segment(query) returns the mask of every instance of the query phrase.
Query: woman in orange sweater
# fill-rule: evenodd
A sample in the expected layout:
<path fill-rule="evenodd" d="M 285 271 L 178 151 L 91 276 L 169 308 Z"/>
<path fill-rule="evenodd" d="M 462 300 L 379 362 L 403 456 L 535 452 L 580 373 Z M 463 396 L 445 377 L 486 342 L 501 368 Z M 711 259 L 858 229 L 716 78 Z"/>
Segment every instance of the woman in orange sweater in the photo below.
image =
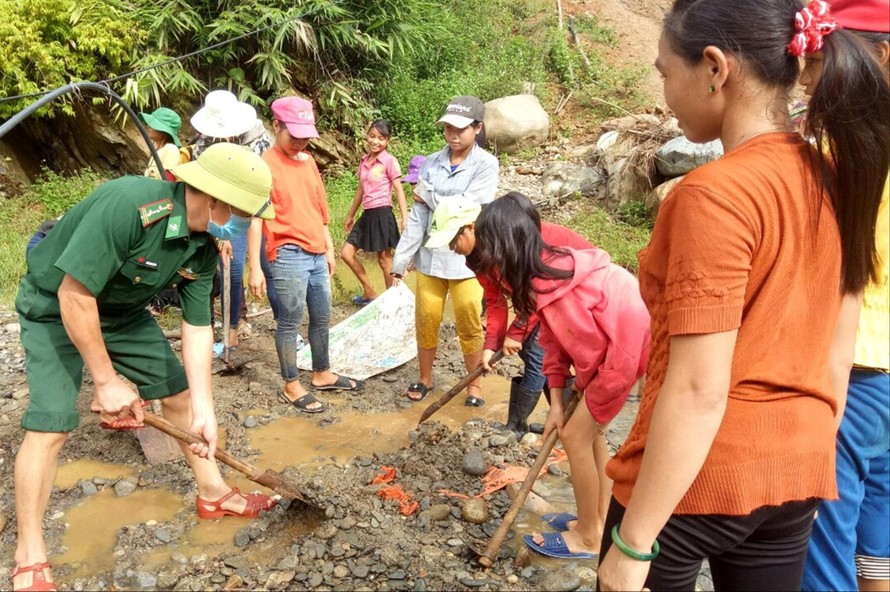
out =
<path fill-rule="evenodd" d="M 663 203 L 648 248 L 640 253 L 640 290 L 652 317 L 652 342 L 641 408 L 627 441 L 606 468 L 615 485 L 603 540 L 598 582 L 603 590 L 693 589 L 704 558 L 709 560 L 716 589 L 799 590 L 813 516 L 820 499 L 835 499 L 834 442 L 851 366 L 860 295 L 874 269 L 874 226 L 890 158 L 888 113 L 890 93 L 886 72 L 855 35 L 837 28 L 826 3 L 779 0 L 676 0 L 665 20 L 656 67 L 663 76 L 665 99 L 691 142 L 722 140 L 725 156 L 690 173 Z M 823 76 L 812 97 L 808 126 L 818 146 L 830 146 L 828 155 L 799 137 L 788 113 L 788 93 L 797 79 L 800 57 L 820 50 L 825 56 Z"/>

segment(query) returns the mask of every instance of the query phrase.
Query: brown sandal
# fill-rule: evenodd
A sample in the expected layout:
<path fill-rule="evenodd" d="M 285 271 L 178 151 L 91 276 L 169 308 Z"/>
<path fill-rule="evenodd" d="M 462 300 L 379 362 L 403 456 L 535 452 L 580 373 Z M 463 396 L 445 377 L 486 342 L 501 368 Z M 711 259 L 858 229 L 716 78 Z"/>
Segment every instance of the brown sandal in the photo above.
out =
<path fill-rule="evenodd" d="M 233 488 L 230 492 L 215 501 L 209 501 L 199 497 L 196 498 L 196 507 L 199 518 L 206 519 L 211 519 L 229 516 L 256 518 L 261 512 L 270 510 L 277 505 L 277 501 L 273 498 L 261 493 L 256 493 L 242 494 L 238 488 Z M 241 513 L 223 508 L 221 505 L 234 496 L 241 494 L 246 500 L 246 507 Z"/>
<path fill-rule="evenodd" d="M 13 583 L 16 576 L 30 572 L 33 573 L 31 586 L 23 588 L 12 588 L 17 592 L 53 592 L 58 590 L 57 584 L 47 580 L 45 570 L 50 569 L 51 565 L 47 562 L 37 563 L 27 566 L 22 566 L 16 565 L 11 574 Z"/>

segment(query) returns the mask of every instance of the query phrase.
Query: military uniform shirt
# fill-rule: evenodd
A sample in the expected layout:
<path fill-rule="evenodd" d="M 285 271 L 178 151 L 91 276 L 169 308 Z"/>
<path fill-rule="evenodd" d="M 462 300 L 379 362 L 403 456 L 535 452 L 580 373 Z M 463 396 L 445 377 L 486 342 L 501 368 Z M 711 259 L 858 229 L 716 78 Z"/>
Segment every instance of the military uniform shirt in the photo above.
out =
<path fill-rule="evenodd" d="M 32 283 L 46 296 L 55 297 L 65 274 L 72 276 L 96 297 L 100 315 L 119 315 L 144 308 L 153 296 L 167 287 L 178 285 L 184 322 L 197 326 L 210 325 L 210 298 L 218 254 L 212 238 L 206 233 L 189 233 L 186 217 L 184 184 L 130 176 L 107 182 L 70 210 L 28 255 L 28 272 L 23 281 Z"/>

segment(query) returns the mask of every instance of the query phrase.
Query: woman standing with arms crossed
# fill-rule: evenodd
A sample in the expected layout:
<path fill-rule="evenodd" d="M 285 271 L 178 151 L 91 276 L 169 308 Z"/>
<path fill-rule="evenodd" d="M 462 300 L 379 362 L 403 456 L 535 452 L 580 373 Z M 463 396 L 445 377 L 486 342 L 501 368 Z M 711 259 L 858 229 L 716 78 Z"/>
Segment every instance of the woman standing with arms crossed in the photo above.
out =
<path fill-rule="evenodd" d="M 432 214 L 440 203 L 458 196 L 484 205 L 494 199 L 498 181 L 498 160 L 475 143 L 483 128 L 484 105 L 477 97 L 461 96 L 452 100 L 437 123 L 443 125 L 443 134 L 448 144 L 444 149 L 429 156 L 420 171 L 420 178 L 414 190 L 415 204 L 411 211 L 405 231 L 396 248 L 391 273 L 394 278 L 401 279 L 412 260 L 418 273 L 416 292 L 416 330 L 420 379 L 407 388 L 406 395 L 410 400 L 419 401 L 425 398 L 433 387 L 432 371 L 438 345 L 439 331 L 447 295 L 451 295 L 459 339 L 468 372 L 477 368 L 481 362 L 484 338 L 481 316 L 483 290 L 472 271 L 466 266 L 464 256 L 452 253 L 447 247 L 432 249 L 422 246 L 430 230 Z M 464 403 L 469 406 L 480 406 L 485 404 L 480 392 L 480 382 L 478 378 L 467 387 L 468 397 Z"/>
<path fill-rule="evenodd" d="M 652 317 L 652 341 L 646 384 L 638 416 L 628 438 L 606 469 L 615 486 L 604 534 L 598 584 L 605 590 L 693 589 L 703 560 L 708 557 L 716 589 L 799 590 L 814 513 L 820 500 L 837 498 L 834 470 L 834 441 L 849 377 L 861 291 L 875 270 L 874 225 L 890 160 L 887 143 L 890 96 L 886 72 L 856 35 L 837 29 L 826 4 L 770 0 L 677 0 L 665 20 L 656 65 L 664 80 L 664 97 L 691 142 L 722 140 L 725 156 L 690 173 L 663 203 L 648 248 L 640 253 L 640 290 Z M 800 57 L 821 50 L 825 56 L 823 77 L 813 94 L 807 126 L 816 141 L 815 147 L 799 136 L 788 115 L 788 93 L 798 78 Z"/>

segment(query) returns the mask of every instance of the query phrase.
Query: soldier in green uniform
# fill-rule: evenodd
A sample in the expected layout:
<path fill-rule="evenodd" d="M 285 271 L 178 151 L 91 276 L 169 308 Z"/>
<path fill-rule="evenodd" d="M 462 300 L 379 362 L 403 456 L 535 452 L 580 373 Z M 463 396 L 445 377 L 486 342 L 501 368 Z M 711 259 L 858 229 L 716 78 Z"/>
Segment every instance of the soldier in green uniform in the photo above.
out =
<path fill-rule="evenodd" d="M 105 183 L 68 212 L 28 256 L 28 269 L 16 298 L 30 392 L 30 404 L 21 421 L 26 434 L 16 457 L 15 484 L 18 535 L 13 582 L 14 590 L 54 590 L 41 525 L 56 473 L 58 453 L 80 419 L 76 407 L 85 365 L 96 388 L 90 409 L 114 427 L 132 427 L 142 423 L 142 400 L 161 399 L 165 415 L 173 424 L 203 437 L 207 444 L 183 446 L 183 451 L 194 472 L 198 491 L 198 516 L 208 518 L 230 515 L 253 517 L 276 504 L 273 498 L 255 493 L 245 495 L 225 484 L 213 457 L 217 440 L 217 425 L 211 389 L 212 332 L 209 302 L 218 254 L 212 237 L 222 227 L 246 234 L 251 217 L 274 218 L 269 199 L 272 181 L 268 166 L 258 156 L 235 144 L 217 144 L 207 149 L 197 160 L 172 169 L 178 183 L 129 176 Z M 182 365 L 145 306 L 156 293 L 175 284 L 180 290 L 182 314 Z M 136 391 L 123 382 L 118 373 L 136 385 Z"/>

